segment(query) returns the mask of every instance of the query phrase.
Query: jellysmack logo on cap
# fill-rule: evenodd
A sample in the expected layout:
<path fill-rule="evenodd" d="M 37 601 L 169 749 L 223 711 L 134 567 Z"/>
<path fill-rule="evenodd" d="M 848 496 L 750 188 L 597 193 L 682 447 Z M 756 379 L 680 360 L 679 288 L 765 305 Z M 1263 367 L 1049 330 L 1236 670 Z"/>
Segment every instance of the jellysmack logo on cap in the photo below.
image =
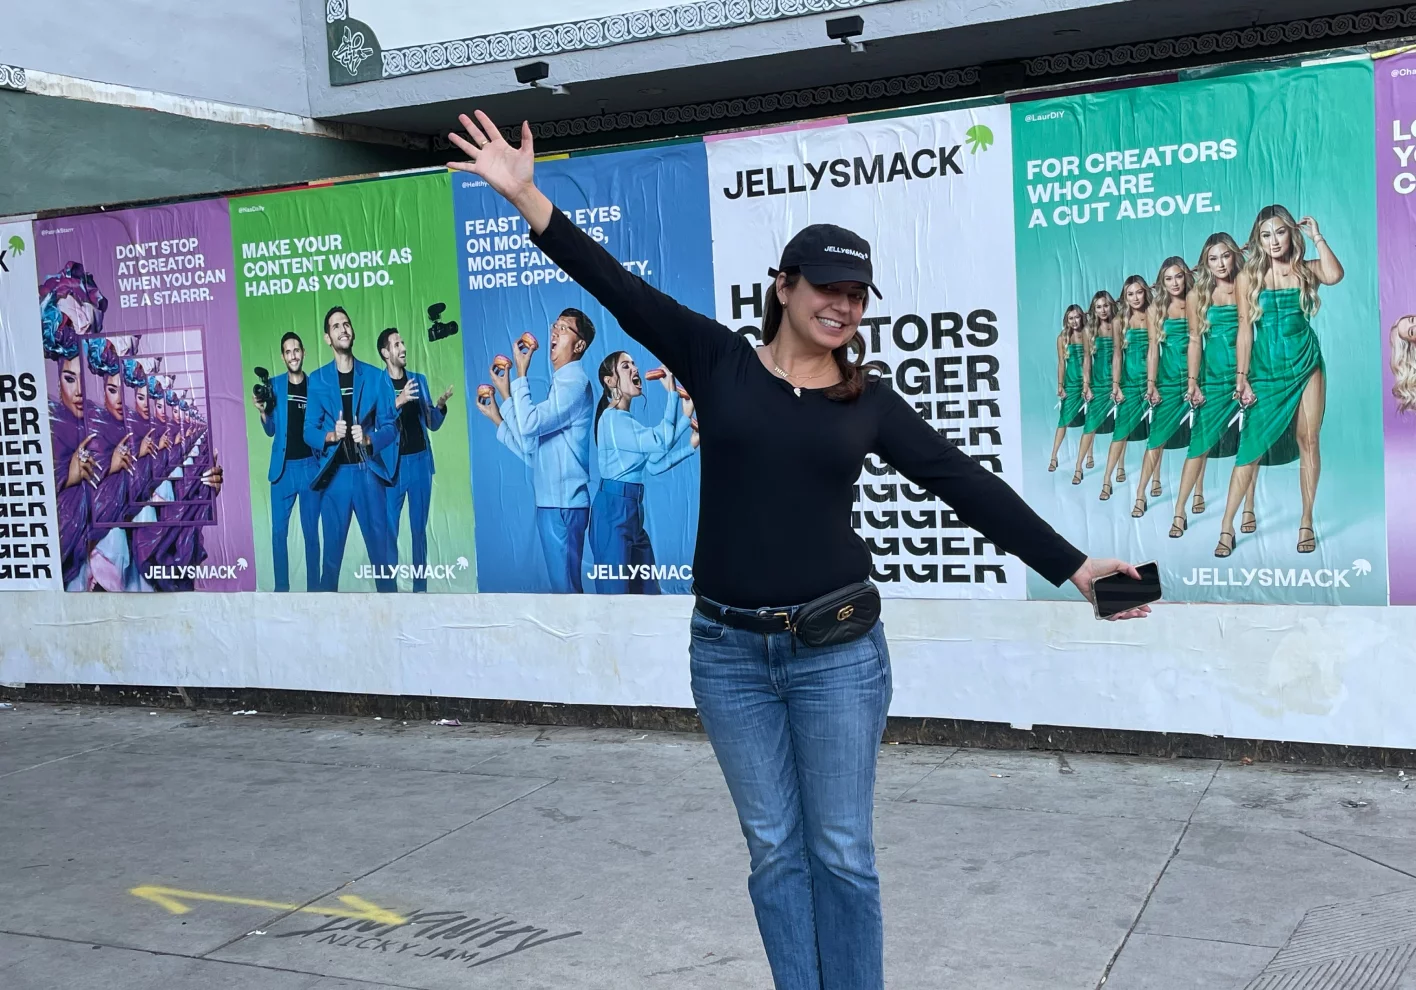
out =
<path fill-rule="evenodd" d="M 869 255 L 865 252 L 843 247 L 832 245 L 828 245 L 823 248 L 823 252 L 830 253 L 845 254 L 867 261 L 869 260 Z"/>

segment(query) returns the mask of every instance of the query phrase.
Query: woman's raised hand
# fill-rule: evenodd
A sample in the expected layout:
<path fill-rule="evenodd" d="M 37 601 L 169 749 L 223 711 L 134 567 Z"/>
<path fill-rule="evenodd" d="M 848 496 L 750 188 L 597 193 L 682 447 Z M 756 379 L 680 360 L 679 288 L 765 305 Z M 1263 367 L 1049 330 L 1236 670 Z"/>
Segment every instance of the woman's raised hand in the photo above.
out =
<path fill-rule="evenodd" d="M 534 188 L 534 146 L 529 122 L 523 122 L 520 148 L 512 148 L 486 113 L 474 111 L 476 122 L 465 114 L 459 115 L 459 120 L 466 131 L 466 138 L 455 132 L 449 134 L 450 141 L 468 156 L 468 161 L 447 163 L 449 168 L 472 173 L 484 179 L 493 190 L 520 208 Z"/>

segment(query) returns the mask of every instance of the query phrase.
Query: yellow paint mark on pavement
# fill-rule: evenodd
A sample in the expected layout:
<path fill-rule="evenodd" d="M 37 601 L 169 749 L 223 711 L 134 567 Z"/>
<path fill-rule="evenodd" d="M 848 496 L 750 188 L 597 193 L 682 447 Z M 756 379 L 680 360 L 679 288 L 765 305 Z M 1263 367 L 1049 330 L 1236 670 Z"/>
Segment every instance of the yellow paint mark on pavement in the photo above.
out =
<path fill-rule="evenodd" d="M 342 895 L 337 898 L 344 907 L 312 905 L 306 906 L 266 900 L 176 889 L 159 886 L 146 885 L 132 888 L 128 893 L 156 904 L 176 915 L 186 914 L 192 910 L 186 901 L 202 901 L 262 908 L 281 911 L 295 911 L 325 916 L 370 921 L 391 925 L 404 925 L 408 920 L 395 912 L 379 907 L 360 897 L 353 895 Z"/>

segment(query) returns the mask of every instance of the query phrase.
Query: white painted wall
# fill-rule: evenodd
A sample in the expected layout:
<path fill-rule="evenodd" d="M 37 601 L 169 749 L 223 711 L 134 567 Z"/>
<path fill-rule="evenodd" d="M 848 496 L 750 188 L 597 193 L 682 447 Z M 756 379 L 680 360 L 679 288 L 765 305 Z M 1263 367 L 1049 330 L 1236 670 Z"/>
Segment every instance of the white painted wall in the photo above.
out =
<path fill-rule="evenodd" d="M 560 703 L 693 707 L 688 682 L 688 618 L 692 603 L 688 597 L 471 595 L 133 595 L 13 593 L 4 597 L 6 635 L 0 648 L 0 682 L 214 686 L 461 697 Z M 1083 603 L 889 600 L 883 608 L 895 675 L 894 715 L 1200 734 L 1416 749 L 1416 721 L 1409 712 L 1416 689 L 1416 608 L 1237 606 L 1163 606 L 1143 621 L 1099 623 Z"/>
<path fill-rule="evenodd" d="M 236 2 L 199 3 L 186 0 L 68 0 L 63 4 L 5 0 L 0 18 L 0 62 L 134 88 L 310 116 L 300 0 L 240 0 Z M 324 59 L 323 32 L 315 38 L 321 63 Z"/>

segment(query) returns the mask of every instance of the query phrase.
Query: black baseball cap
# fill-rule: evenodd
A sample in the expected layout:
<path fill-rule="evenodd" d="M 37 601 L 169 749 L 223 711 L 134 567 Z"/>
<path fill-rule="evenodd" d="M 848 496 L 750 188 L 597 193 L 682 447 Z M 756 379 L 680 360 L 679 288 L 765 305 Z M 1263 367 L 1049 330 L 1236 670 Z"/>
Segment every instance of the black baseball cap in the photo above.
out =
<path fill-rule="evenodd" d="M 836 282 L 852 281 L 865 283 L 878 298 L 883 298 L 873 281 L 870 243 L 850 230 L 831 224 L 814 224 L 801 229 L 788 243 L 783 252 L 779 269 L 768 269 L 769 275 L 774 278 L 781 272 L 798 273 L 815 286 Z"/>

